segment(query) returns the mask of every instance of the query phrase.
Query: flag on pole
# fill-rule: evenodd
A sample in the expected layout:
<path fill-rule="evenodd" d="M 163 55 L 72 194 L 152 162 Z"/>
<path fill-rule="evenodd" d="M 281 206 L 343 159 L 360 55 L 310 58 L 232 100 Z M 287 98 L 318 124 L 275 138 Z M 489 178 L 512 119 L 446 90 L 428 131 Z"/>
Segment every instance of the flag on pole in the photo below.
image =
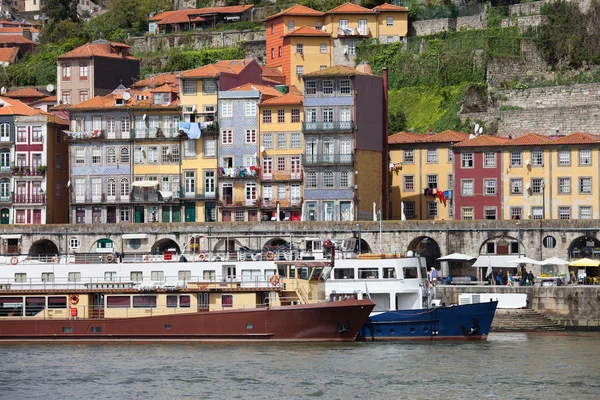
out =
<path fill-rule="evenodd" d="M 488 268 L 487 268 L 485 277 L 487 278 L 488 276 L 492 275 L 493 271 L 491 263 L 491 257 L 488 256 Z"/>

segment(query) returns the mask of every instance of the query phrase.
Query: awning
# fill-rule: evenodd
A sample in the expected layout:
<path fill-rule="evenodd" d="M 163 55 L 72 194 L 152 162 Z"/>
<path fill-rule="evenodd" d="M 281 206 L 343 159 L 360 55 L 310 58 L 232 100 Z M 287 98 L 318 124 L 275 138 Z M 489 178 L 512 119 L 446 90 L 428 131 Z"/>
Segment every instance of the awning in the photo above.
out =
<path fill-rule="evenodd" d="M 541 262 L 537 260 L 529 258 L 530 257 L 519 257 L 509 261 L 509 263 L 514 264 L 526 264 L 541 265 Z"/>
<path fill-rule="evenodd" d="M 172 197 L 173 193 L 170 191 L 165 191 L 161 190 L 159 191 L 160 195 L 164 198 L 167 198 Z"/>
<path fill-rule="evenodd" d="M 489 267 L 512 268 L 516 268 L 517 264 L 508 263 L 518 257 L 515 255 L 493 255 L 489 256 L 483 255 L 478 257 L 478 258 L 472 266 L 473 267 L 480 267 L 485 268 Z"/>
<path fill-rule="evenodd" d="M 121 238 L 126 240 L 129 239 L 147 239 L 148 234 L 123 234 Z"/>
<path fill-rule="evenodd" d="M 22 238 L 22 234 L 7 234 L 5 235 L 0 235 L 0 238 L 5 239 L 20 239 Z"/>
<path fill-rule="evenodd" d="M 457 261 L 455 262 L 468 261 L 474 260 L 477 258 L 463 254 L 458 253 L 454 253 L 437 259 L 439 261 Z"/>
<path fill-rule="evenodd" d="M 588 258 L 584 258 L 572 262 L 568 264 L 569 266 L 576 267 L 596 267 L 600 266 L 600 261 L 594 260 Z"/>
<path fill-rule="evenodd" d="M 160 183 L 157 181 L 145 181 L 141 180 L 143 181 L 137 181 L 133 182 L 132 186 L 135 187 L 154 187 L 158 185 Z"/>

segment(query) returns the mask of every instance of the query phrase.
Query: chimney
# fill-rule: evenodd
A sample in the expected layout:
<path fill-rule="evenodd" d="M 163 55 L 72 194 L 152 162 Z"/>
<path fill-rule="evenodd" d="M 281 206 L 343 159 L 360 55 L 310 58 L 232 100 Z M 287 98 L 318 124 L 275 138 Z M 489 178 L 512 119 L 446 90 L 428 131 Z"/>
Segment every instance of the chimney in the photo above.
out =
<path fill-rule="evenodd" d="M 383 105 L 382 109 L 383 125 L 383 131 L 382 138 L 383 142 L 382 157 L 382 194 L 381 215 L 381 219 L 385 220 L 389 219 L 389 183 L 389 161 L 388 138 L 388 72 L 386 67 L 382 68 L 383 92 Z"/>

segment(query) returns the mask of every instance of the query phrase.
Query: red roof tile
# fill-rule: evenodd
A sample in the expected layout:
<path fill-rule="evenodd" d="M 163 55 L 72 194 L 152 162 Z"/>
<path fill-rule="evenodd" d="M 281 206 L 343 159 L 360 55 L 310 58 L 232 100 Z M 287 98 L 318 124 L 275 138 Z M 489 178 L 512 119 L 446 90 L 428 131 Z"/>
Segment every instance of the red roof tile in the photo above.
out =
<path fill-rule="evenodd" d="M 408 9 L 405 7 L 393 5 L 388 3 L 384 3 L 373 8 L 373 10 L 377 11 L 378 12 L 408 12 Z"/>
<path fill-rule="evenodd" d="M 178 93 L 179 89 L 177 84 L 177 88 L 172 87 L 172 85 L 165 84 L 163 85 L 158 87 L 151 90 L 152 93 Z"/>
<path fill-rule="evenodd" d="M 21 43 L 32 44 L 37 45 L 37 43 L 20 35 L 0 35 L 0 43 Z"/>
<path fill-rule="evenodd" d="M 324 13 L 302 5 L 297 4 L 293 6 L 280 12 L 267 17 L 262 21 L 265 21 L 282 16 L 311 16 L 318 17 L 324 15 Z"/>
<path fill-rule="evenodd" d="M 34 88 L 28 87 L 24 87 L 26 88 L 22 88 L 8 91 L 5 95 L 5 97 L 14 98 L 21 98 L 25 97 L 29 98 L 36 97 L 38 98 L 47 97 L 47 95 L 41 92 Z"/>
<path fill-rule="evenodd" d="M 19 100 L 6 97 L 0 97 L 0 101 L 4 104 L 0 109 L 0 115 L 23 115 L 30 116 L 35 115 L 42 114 L 41 110 L 31 108 Z"/>
<path fill-rule="evenodd" d="M 304 26 L 302 26 L 287 34 L 282 37 L 295 36 L 317 36 L 328 37 L 332 34 L 325 31 L 316 29 L 312 27 Z"/>
<path fill-rule="evenodd" d="M 6 48 L 0 48 L 0 62 L 13 63 L 16 61 L 20 48 L 18 47 L 8 47 Z"/>
<path fill-rule="evenodd" d="M 175 73 L 171 72 L 167 73 L 163 73 L 152 76 L 138 81 L 134 83 L 129 87 L 133 88 L 143 88 L 148 87 L 152 88 L 166 84 L 175 84 L 179 81 Z"/>
<path fill-rule="evenodd" d="M 207 65 L 191 70 L 184 71 L 179 74 L 179 78 L 208 78 L 210 77 L 215 78 L 219 76 L 219 74 L 224 73 L 237 75 L 251 62 L 256 62 L 251 59 L 246 59 L 244 60 L 234 60 L 220 61 L 216 63 Z"/>
<path fill-rule="evenodd" d="M 0 27 L 0 33 L 12 33 L 21 34 L 22 36 L 23 30 L 24 29 L 28 29 L 30 32 L 35 33 L 40 33 L 38 32 L 40 31 L 35 28 L 31 27 Z"/>
<path fill-rule="evenodd" d="M 422 142 L 435 143 L 457 143 L 469 139 L 469 134 L 467 133 L 454 131 L 450 130 L 447 130 L 436 134 L 423 136 Z"/>
<path fill-rule="evenodd" d="M 510 140 L 511 139 L 501 137 L 485 135 L 481 135 L 472 139 L 468 139 L 464 141 L 455 144 L 454 147 L 493 147 L 501 145 Z"/>
<path fill-rule="evenodd" d="M 301 105 L 303 102 L 303 96 L 299 96 L 295 94 L 288 93 L 281 96 L 275 97 L 262 101 L 260 105 Z"/>
<path fill-rule="evenodd" d="M 247 67 L 250 63 L 255 62 L 253 59 L 249 58 L 245 59 L 227 60 L 225 60 L 217 61 L 214 65 L 226 67 L 230 68 L 233 72 L 233 73 L 238 74 Z"/>
<path fill-rule="evenodd" d="M 239 5 L 237 6 L 209 7 L 194 9 L 189 9 L 169 11 L 159 14 L 149 19 L 152 22 L 158 22 L 159 25 L 184 23 L 189 22 L 199 16 L 217 14 L 239 14 L 253 7 L 253 5 Z"/>
<path fill-rule="evenodd" d="M 545 145 L 550 144 L 551 140 L 549 137 L 540 135 L 535 133 L 529 133 L 510 140 L 503 144 L 505 146 L 524 146 Z"/>
<path fill-rule="evenodd" d="M 304 77 L 316 77 L 339 76 L 343 76 L 366 75 L 371 75 L 366 73 L 361 72 L 352 67 L 343 65 L 335 65 L 321 70 L 319 70 L 304 74 Z"/>
<path fill-rule="evenodd" d="M 373 13 L 374 11 L 370 9 L 363 7 L 353 3 L 346 2 L 346 3 L 340 5 L 326 12 L 325 14 L 345 14 L 366 13 Z"/>
<path fill-rule="evenodd" d="M 57 96 L 55 95 L 51 96 L 48 96 L 32 102 L 28 104 L 30 105 L 28 106 L 33 106 L 35 105 L 47 103 L 50 104 L 56 104 L 57 100 Z"/>
<path fill-rule="evenodd" d="M 79 58 L 99 57 L 114 58 L 123 58 L 123 56 L 119 55 L 119 51 L 125 50 L 126 52 L 125 58 L 131 60 L 139 60 L 128 53 L 129 46 L 123 43 L 102 41 L 95 41 L 97 42 L 87 43 L 60 56 L 56 59 Z"/>
<path fill-rule="evenodd" d="M 388 137 L 388 144 L 400 144 L 417 143 L 421 141 L 423 135 L 414 134 L 416 133 L 406 132 L 402 131 L 389 136 Z"/>
<path fill-rule="evenodd" d="M 252 83 L 247 83 L 229 90 L 233 91 L 254 90 L 258 90 L 261 94 L 269 96 L 273 96 L 278 97 L 284 95 L 282 93 L 271 86 L 264 85 Z"/>
<path fill-rule="evenodd" d="M 579 144 L 587 144 L 596 143 L 600 141 L 600 136 L 582 132 L 576 132 L 566 136 L 556 139 L 551 142 L 552 145 Z"/>

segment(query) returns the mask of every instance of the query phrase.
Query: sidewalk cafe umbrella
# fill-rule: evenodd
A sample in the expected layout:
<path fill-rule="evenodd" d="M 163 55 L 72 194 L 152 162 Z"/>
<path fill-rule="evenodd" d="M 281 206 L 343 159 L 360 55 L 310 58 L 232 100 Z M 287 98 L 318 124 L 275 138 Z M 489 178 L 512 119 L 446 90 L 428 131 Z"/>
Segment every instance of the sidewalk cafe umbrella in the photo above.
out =
<path fill-rule="evenodd" d="M 526 257 L 521 257 L 523 258 L 519 258 L 512 260 L 508 261 L 508 263 L 521 264 L 529 264 L 540 265 L 541 263 L 540 261 Z"/>
<path fill-rule="evenodd" d="M 441 257 L 436 260 L 441 261 L 454 261 L 456 262 L 471 261 L 477 258 L 463 254 L 458 253 L 454 253 L 449 255 Z"/>
<path fill-rule="evenodd" d="M 543 265 L 568 265 L 569 263 L 570 262 L 556 257 L 551 257 L 553 258 L 549 258 L 540 262 L 542 266 Z"/>
<path fill-rule="evenodd" d="M 600 265 L 600 261 L 594 260 L 587 258 L 584 258 L 577 260 L 568 264 L 569 266 L 576 267 L 599 267 Z"/>

